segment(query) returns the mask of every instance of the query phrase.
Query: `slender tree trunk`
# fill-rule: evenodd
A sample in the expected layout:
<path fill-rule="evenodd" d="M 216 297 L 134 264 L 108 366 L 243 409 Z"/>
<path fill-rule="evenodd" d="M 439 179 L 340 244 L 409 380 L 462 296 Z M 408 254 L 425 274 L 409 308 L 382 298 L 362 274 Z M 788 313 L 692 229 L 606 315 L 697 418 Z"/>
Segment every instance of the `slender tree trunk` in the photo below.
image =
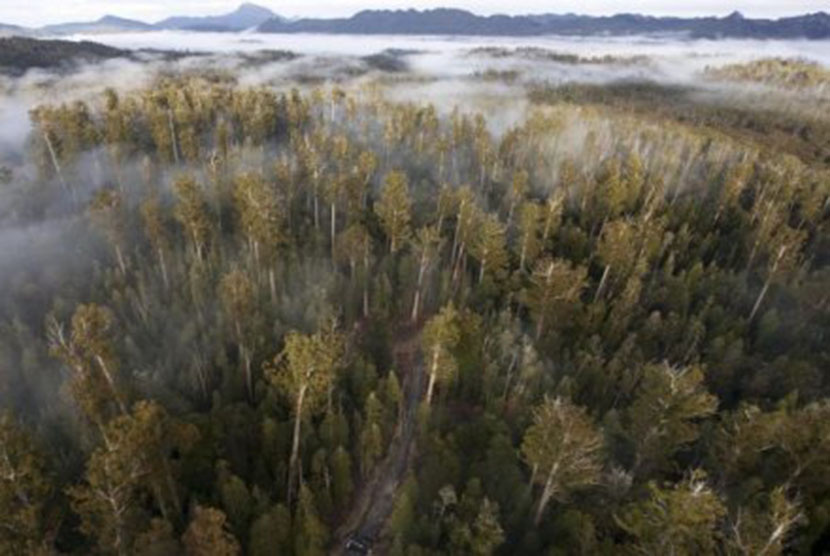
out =
<path fill-rule="evenodd" d="M 277 295 L 275 277 L 275 272 L 273 267 L 268 268 L 268 274 L 269 286 L 272 303 L 276 304 L 277 300 Z"/>
<path fill-rule="evenodd" d="M 168 122 L 172 145 L 172 149 L 174 160 L 177 165 L 180 163 L 180 158 L 177 141 L 174 121 L 173 114 L 172 110 L 168 109 L 167 113 L 168 117 Z"/>
<path fill-rule="evenodd" d="M 419 308 L 421 292 L 420 287 L 416 290 L 411 315 L 411 319 L 410 319 L 413 324 L 417 322 L 419 314 Z"/>
<path fill-rule="evenodd" d="M 757 298 L 750 315 L 748 320 L 751 322 L 753 321 L 768 291 L 772 277 L 768 277 L 762 289 Z"/>
<path fill-rule="evenodd" d="M 749 322 L 753 321 L 768 291 L 772 280 L 783 257 L 787 250 L 787 246 L 782 246 L 778 252 L 774 263 L 768 272 L 767 278 L 761 291 L 754 305 L 751 313 L 749 317 Z"/>
<path fill-rule="evenodd" d="M 293 432 L 292 447 L 289 463 L 287 490 L 287 500 L 289 505 L 293 496 L 293 489 L 295 472 L 299 459 L 300 440 L 301 424 L 303 407 L 307 386 L 302 386 L 298 392 L 295 410 L 295 420 Z"/>
<path fill-rule="evenodd" d="M 57 155 L 51 140 L 47 132 L 43 132 L 43 137 L 50 155 L 50 158 L 57 176 L 63 188 L 72 194 L 73 201 L 77 201 L 74 189 L 69 187 L 64 177 L 60 163 L 59 163 Z"/>
<path fill-rule="evenodd" d="M 163 452 L 161 454 L 161 458 L 168 490 L 169 490 L 171 498 L 174 508 L 177 513 L 177 520 L 179 515 L 181 512 L 181 504 L 175 480 L 169 463 Z"/>
<path fill-rule="evenodd" d="M 512 376 L 518 359 L 518 355 L 514 352 L 512 357 L 511 362 L 508 368 L 504 386 L 502 398 L 503 398 L 503 403 L 506 404 L 509 397 L 510 387 L 512 380 Z"/>
<path fill-rule="evenodd" d="M 170 521 L 170 513 L 163 495 L 161 486 L 154 481 L 152 489 L 154 498 L 155 498 L 163 518 L 168 521 Z"/>
<path fill-rule="evenodd" d="M 544 314 L 541 314 L 537 323 L 535 340 L 538 341 L 541 339 L 544 329 L 545 319 Z"/>
<path fill-rule="evenodd" d="M 411 322 L 416 323 L 418 319 L 419 315 L 422 288 L 426 271 L 427 261 L 425 255 L 422 255 L 419 267 L 419 271 L 416 289 L 411 316 Z"/>
<path fill-rule="evenodd" d="M 454 266 L 453 274 L 452 279 L 453 284 L 457 283 L 460 276 L 461 268 L 461 264 L 464 258 L 465 254 L 465 245 L 462 243 L 459 248 L 458 252 L 458 256 Z"/>
<path fill-rule="evenodd" d="M 538 526 L 543 516 L 545 510 L 554 492 L 553 481 L 557 467 L 557 465 L 554 465 L 549 472 L 534 518 L 534 525 Z"/>
<path fill-rule="evenodd" d="M 160 269 L 162 277 L 165 290 L 169 290 L 169 280 L 166 265 L 163 249 L 158 249 L 157 251 L 158 253 Z"/>
<path fill-rule="evenodd" d="M 438 359 L 439 353 L 437 348 L 433 348 L 433 353 L 432 362 L 430 370 L 429 379 L 426 397 L 426 402 L 428 406 L 431 405 L 431 401 L 433 396 L 435 383 L 436 382 L 438 367 Z"/>
<path fill-rule="evenodd" d="M 260 269 L 260 258 L 259 241 L 253 241 L 251 245 L 253 257 L 254 270 L 254 274 L 256 278 L 257 285 L 261 284 Z"/>
<path fill-rule="evenodd" d="M 120 272 L 122 276 L 126 276 L 126 266 L 122 251 L 119 245 L 114 245 L 114 249 L 116 254 L 116 258 L 118 263 Z"/>
<path fill-rule="evenodd" d="M 457 250 L 459 246 L 461 219 L 462 210 L 465 204 L 463 201 L 459 208 L 458 212 L 458 216 L 454 232 L 453 243 L 451 251 L 451 264 L 455 264 L 455 258 L 457 255 Z M 440 233 L 440 227 L 439 230 Z"/>
<path fill-rule="evenodd" d="M 116 387 L 115 381 L 102 357 L 96 354 L 95 358 L 98 363 L 116 402 L 122 415 L 127 415 L 128 413 L 126 405 Z"/>
<path fill-rule="evenodd" d="M 251 356 L 246 347 L 240 343 L 239 348 L 240 352 L 243 356 L 244 368 L 247 392 L 250 401 L 254 402 L 254 396 L 252 376 L 252 368 Z"/>
<path fill-rule="evenodd" d="M 369 249 L 367 245 L 364 255 L 364 266 L 363 289 L 363 314 L 364 318 L 368 318 L 370 313 L 369 300 Z"/>
<path fill-rule="evenodd" d="M 608 278 L 610 271 L 611 267 L 610 265 L 606 265 L 599 285 L 594 297 L 594 302 L 598 301 L 602 294 Z"/>
<path fill-rule="evenodd" d="M 331 246 L 331 253 L 332 261 L 334 261 L 335 255 L 335 247 L 336 225 L 336 205 L 333 201 L 331 204 L 331 220 L 330 224 Z"/>

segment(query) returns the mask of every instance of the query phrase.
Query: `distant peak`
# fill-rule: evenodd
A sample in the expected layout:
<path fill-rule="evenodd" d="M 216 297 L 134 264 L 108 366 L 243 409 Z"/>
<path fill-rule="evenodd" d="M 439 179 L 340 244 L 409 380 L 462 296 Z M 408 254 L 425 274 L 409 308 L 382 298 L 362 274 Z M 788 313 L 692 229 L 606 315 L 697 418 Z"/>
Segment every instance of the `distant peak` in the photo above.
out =
<path fill-rule="evenodd" d="M 242 3 L 237 9 L 235 13 L 247 13 L 266 14 L 273 15 L 273 12 L 269 9 L 265 7 L 249 2 Z"/>
<path fill-rule="evenodd" d="M 725 19 L 734 20 L 744 20 L 745 18 L 743 14 L 739 11 L 734 11 Z"/>

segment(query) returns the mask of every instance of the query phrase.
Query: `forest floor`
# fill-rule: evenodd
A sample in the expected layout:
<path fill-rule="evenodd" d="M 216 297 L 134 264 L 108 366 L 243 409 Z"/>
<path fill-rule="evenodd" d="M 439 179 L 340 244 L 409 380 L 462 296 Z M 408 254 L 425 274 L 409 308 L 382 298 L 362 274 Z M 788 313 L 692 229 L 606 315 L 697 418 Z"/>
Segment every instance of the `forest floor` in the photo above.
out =
<path fill-rule="evenodd" d="M 377 540 L 394 508 L 397 491 L 404 479 L 414 454 L 418 408 L 422 397 L 424 372 L 420 348 L 420 328 L 408 327 L 399 331 L 393 350 L 395 368 L 403 380 L 404 399 L 397 428 L 386 457 L 374 470 L 371 477 L 362 485 L 354 500 L 352 507 L 335 536 L 335 543 L 331 552 L 332 556 L 345 555 L 345 542 L 349 536 L 354 535 Z"/>

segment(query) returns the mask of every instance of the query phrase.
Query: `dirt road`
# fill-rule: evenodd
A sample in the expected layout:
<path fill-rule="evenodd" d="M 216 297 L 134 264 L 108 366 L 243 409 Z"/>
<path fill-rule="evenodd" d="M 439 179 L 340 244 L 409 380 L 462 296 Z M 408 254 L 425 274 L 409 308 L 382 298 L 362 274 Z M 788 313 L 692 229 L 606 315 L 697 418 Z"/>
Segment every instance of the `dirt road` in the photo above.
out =
<path fill-rule="evenodd" d="M 404 403 L 396 432 L 386 457 L 375 469 L 370 479 L 363 485 L 352 506 L 351 510 L 336 534 L 335 543 L 331 552 L 332 556 L 345 555 L 345 539 L 354 534 L 377 540 L 386 521 L 393 511 L 396 498 L 396 493 L 406 474 L 413 451 L 417 421 L 418 406 L 421 399 L 424 383 L 424 371 L 420 348 L 420 330 L 406 330 L 394 346 L 395 367 L 403 377 Z"/>

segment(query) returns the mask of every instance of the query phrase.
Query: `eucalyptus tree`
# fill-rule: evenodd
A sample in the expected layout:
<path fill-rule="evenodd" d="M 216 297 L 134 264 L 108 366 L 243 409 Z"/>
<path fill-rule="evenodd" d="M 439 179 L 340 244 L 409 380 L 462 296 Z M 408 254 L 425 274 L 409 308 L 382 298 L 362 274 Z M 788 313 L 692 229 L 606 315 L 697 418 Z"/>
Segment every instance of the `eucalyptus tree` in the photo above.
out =
<path fill-rule="evenodd" d="M 566 260 L 546 258 L 537 262 L 530 280 L 530 286 L 524 297 L 524 303 L 528 307 L 536 322 L 536 339 L 540 339 L 548 326 L 550 322 L 563 322 L 580 304 L 580 298 L 587 285 L 587 268 L 576 266 Z"/>
<path fill-rule="evenodd" d="M 345 342 L 343 336 L 333 330 L 320 330 L 311 336 L 292 331 L 284 337 L 284 350 L 265 366 L 266 375 L 271 384 L 291 400 L 294 423 L 288 473 L 287 485 L 288 499 L 293 499 L 295 480 L 301 471 L 300 459 L 300 426 L 307 413 L 316 411 L 335 381 L 337 372 L 343 365 Z"/>
<path fill-rule="evenodd" d="M 539 524 L 550 501 L 556 498 L 563 499 L 574 490 L 596 484 L 599 480 L 602 463 L 603 439 L 602 433 L 584 409 L 561 398 L 548 398 L 533 411 L 533 422 L 525 432 L 521 447 L 522 455 L 532 470 L 531 482 L 540 484 L 542 489 L 534 516 L 534 523 Z"/>
<path fill-rule="evenodd" d="M 439 382 L 443 383 L 452 379 L 457 371 L 457 364 L 453 351 L 460 341 L 461 332 L 458 321 L 459 315 L 456 309 L 451 304 L 446 306 L 436 315 L 431 318 L 424 327 L 422 343 L 425 355 L 428 377 L 428 383 L 425 400 L 427 405 L 431 404 L 435 387 Z"/>
<path fill-rule="evenodd" d="M 389 242 L 390 253 L 394 254 L 403 246 L 410 236 L 411 232 L 412 205 L 407 178 L 403 172 L 393 171 L 386 175 L 380 199 L 375 206 L 375 212 L 377 213 Z"/>

